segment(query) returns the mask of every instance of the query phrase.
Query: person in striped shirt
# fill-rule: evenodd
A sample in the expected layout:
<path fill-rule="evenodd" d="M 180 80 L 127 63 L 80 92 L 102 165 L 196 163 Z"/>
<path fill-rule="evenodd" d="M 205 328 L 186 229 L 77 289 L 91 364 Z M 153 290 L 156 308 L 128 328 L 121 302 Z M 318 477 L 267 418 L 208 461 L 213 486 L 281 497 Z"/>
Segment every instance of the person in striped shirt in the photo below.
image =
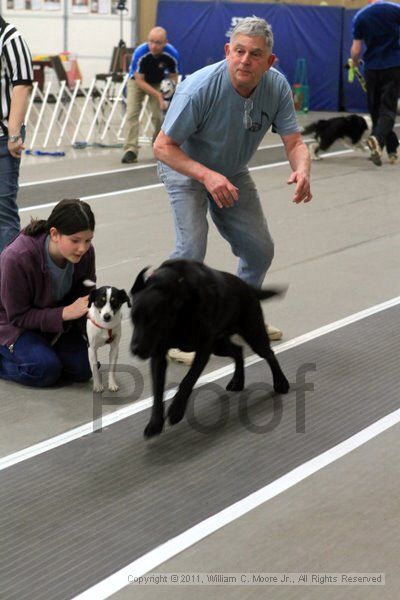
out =
<path fill-rule="evenodd" d="M 27 108 L 29 95 L 33 79 L 32 59 L 27 45 L 21 35 L 13 25 L 7 24 L 0 15 L 0 252 L 20 232 L 20 222 L 16 200 L 17 196 L 21 153 L 24 148 L 24 139 L 25 135 L 24 120 Z"/>

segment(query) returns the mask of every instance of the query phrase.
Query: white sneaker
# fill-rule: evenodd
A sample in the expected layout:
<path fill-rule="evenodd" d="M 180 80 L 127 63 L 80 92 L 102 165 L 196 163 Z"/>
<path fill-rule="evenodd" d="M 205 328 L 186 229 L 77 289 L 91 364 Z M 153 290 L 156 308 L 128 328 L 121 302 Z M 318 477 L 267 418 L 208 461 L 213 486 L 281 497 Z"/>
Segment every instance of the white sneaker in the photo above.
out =
<path fill-rule="evenodd" d="M 191 366 L 193 362 L 195 356 L 195 352 L 185 352 L 177 348 L 171 348 L 168 352 L 168 358 L 172 361 L 186 365 Z M 275 341 L 280 340 L 283 336 L 283 332 L 278 328 L 268 324 L 265 324 L 266 329 L 270 341 Z"/>
<path fill-rule="evenodd" d="M 171 348 L 168 352 L 168 358 L 175 362 L 184 364 L 188 366 L 192 365 L 195 356 L 195 352 L 184 352 L 177 348 Z"/>
<path fill-rule="evenodd" d="M 266 328 L 268 335 L 270 341 L 275 341 L 280 340 L 283 336 L 283 332 L 278 328 L 268 324 L 266 324 Z"/>
<path fill-rule="evenodd" d="M 378 141 L 376 137 L 374 136 L 370 136 L 367 140 L 367 144 L 369 148 L 371 153 L 370 156 L 371 161 L 377 166 L 382 166 L 382 159 L 381 161 L 382 150 Z"/>
<path fill-rule="evenodd" d="M 397 164 L 398 159 L 398 155 L 397 152 L 392 153 L 388 154 L 389 162 L 391 165 Z"/>

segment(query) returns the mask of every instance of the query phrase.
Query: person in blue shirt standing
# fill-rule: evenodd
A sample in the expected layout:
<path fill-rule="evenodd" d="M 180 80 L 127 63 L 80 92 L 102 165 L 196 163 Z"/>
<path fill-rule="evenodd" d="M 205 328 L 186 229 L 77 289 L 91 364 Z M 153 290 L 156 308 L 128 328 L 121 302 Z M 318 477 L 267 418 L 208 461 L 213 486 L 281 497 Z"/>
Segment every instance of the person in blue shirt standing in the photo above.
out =
<path fill-rule="evenodd" d="M 391 164 L 395 164 L 397 160 L 397 150 L 399 143 L 394 127 L 398 101 L 400 93 L 400 5 L 380 0 L 369 0 L 369 5 L 357 12 L 353 20 L 353 43 L 351 49 L 351 57 L 356 67 L 362 54 L 362 43 L 366 48 L 363 57 L 365 65 L 365 73 L 368 107 L 373 123 L 372 135 L 368 139 L 372 162 L 378 166 L 382 166 L 382 151 L 385 147 Z"/>
<path fill-rule="evenodd" d="M 137 161 L 138 155 L 139 117 L 144 100 L 148 95 L 153 127 L 153 142 L 160 130 L 162 119 L 161 111 L 166 110 L 167 107 L 160 89 L 160 83 L 165 78 L 169 78 L 176 84 L 179 71 L 179 52 L 167 41 L 167 33 L 163 27 L 155 27 L 149 32 L 148 41 L 137 47 L 132 58 L 127 85 L 127 107 L 126 130 L 124 149 L 125 152 L 121 163 L 133 163 Z"/>
<path fill-rule="evenodd" d="M 180 84 L 175 93 L 154 146 L 154 153 L 158 161 L 158 173 L 167 190 L 175 222 L 176 246 L 171 258 L 185 258 L 203 261 L 206 253 L 208 225 L 207 218 L 208 211 L 221 235 L 230 243 L 233 252 L 239 259 L 237 275 L 249 284 L 260 286 L 272 261 L 274 248 L 257 190 L 249 172 L 248 164 L 270 127 L 281 136 L 292 171 L 287 182 L 296 186 L 293 199 L 294 203 L 309 202 L 312 197 L 310 189 L 310 159 L 308 150 L 302 139 L 296 118 L 291 89 L 284 75 L 272 68 L 275 58 L 272 52 L 273 34 L 270 25 L 263 19 L 248 16 L 235 27 L 225 48 L 226 60 L 207 66 L 192 74 Z M 270 339 L 279 339 L 282 335 L 281 330 L 268 326 Z"/>

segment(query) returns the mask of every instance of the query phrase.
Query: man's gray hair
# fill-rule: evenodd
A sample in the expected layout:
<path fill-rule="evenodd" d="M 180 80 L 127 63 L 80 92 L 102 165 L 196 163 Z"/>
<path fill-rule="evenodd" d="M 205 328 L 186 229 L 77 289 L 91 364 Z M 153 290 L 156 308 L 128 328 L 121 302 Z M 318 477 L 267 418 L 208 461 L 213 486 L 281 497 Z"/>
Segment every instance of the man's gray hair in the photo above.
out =
<path fill-rule="evenodd" d="M 239 34 L 250 36 L 264 37 L 266 40 L 267 47 L 272 51 L 274 39 L 272 29 L 268 22 L 261 18 L 254 16 L 241 19 L 231 32 L 230 43 L 234 37 Z"/>

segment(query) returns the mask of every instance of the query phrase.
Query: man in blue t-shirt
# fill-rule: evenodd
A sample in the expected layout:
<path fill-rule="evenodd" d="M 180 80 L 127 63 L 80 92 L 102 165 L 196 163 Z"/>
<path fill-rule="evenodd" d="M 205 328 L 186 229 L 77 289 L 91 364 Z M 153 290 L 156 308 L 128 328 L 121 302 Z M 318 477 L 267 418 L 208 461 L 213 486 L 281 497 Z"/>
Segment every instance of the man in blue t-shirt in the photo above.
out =
<path fill-rule="evenodd" d="M 160 84 L 163 79 L 169 78 L 176 84 L 179 71 L 179 53 L 167 40 L 167 32 L 161 27 L 155 27 L 149 32 L 148 41 L 137 47 L 132 58 L 127 85 L 127 107 L 126 132 L 124 148 L 125 152 L 121 163 L 133 163 L 137 161 L 138 153 L 139 117 L 144 100 L 148 96 L 148 102 L 152 117 L 153 132 L 153 141 L 159 133 L 162 119 L 161 111 L 166 110 L 167 106 L 160 90 Z"/>
<path fill-rule="evenodd" d="M 353 20 L 353 43 L 351 49 L 351 57 L 356 67 L 362 52 L 362 42 L 366 47 L 364 55 L 368 108 L 372 118 L 373 127 L 372 134 L 368 140 L 368 145 L 371 151 L 371 161 L 378 166 L 382 165 L 382 151 L 385 146 L 391 164 L 395 164 L 397 160 L 397 150 L 399 143 L 394 127 L 398 100 L 400 92 L 400 6 L 396 4 L 379 0 L 369 0 L 369 5 L 357 12 Z"/>
<path fill-rule="evenodd" d="M 292 170 L 288 183 L 295 183 L 294 203 L 311 201 L 309 152 L 299 133 L 290 86 L 284 76 L 272 67 L 275 57 L 272 52 L 273 38 L 271 27 L 263 18 L 247 17 L 236 26 L 225 49 L 226 59 L 193 73 L 179 85 L 170 105 L 160 133 L 154 144 L 154 152 L 158 161 L 158 172 L 168 192 L 175 222 L 176 244 L 172 257 L 194 259 L 203 262 L 206 251 L 208 226 L 206 217 L 208 210 L 221 235 L 230 243 L 233 253 L 239 257 L 238 276 L 251 284 L 260 287 L 273 257 L 273 244 L 255 185 L 250 175 L 247 165 L 270 127 L 281 136 Z M 282 335 L 280 330 L 268 328 L 271 339 L 279 339 Z"/>

